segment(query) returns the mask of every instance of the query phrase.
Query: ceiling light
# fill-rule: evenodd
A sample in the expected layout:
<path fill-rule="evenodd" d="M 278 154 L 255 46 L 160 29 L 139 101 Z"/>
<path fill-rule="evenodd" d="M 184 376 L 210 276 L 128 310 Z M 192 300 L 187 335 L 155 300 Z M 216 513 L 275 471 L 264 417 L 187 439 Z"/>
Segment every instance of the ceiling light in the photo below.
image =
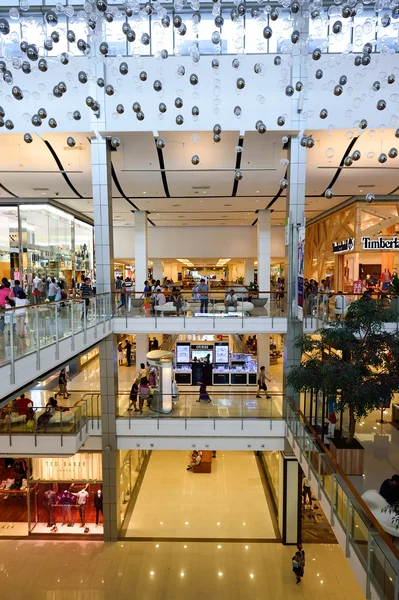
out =
<path fill-rule="evenodd" d="M 206 194 L 206 191 L 204 189 L 203 194 Z"/>
<path fill-rule="evenodd" d="M 145 190 L 144 192 L 143 190 L 143 194 L 146 194 Z"/>
<path fill-rule="evenodd" d="M 256 192 L 258 195 L 259 191 L 259 190 L 257 190 Z"/>

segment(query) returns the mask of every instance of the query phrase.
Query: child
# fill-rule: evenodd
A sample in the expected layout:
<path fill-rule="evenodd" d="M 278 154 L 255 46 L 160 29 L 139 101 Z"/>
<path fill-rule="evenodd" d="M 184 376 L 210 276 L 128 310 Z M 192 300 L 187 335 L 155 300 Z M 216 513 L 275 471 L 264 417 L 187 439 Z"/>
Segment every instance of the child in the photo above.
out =
<path fill-rule="evenodd" d="M 196 401 L 199 402 L 202 400 L 204 400 L 208 402 L 209 404 L 211 401 L 211 399 L 207 391 L 207 387 L 205 383 L 200 382 L 199 399 Z"/>

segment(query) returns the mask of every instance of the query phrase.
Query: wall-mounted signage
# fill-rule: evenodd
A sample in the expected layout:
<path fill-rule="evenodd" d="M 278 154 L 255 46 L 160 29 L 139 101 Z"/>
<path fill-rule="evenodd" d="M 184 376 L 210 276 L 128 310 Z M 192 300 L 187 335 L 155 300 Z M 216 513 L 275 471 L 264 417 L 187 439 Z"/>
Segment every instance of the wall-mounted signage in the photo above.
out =
<path fill-rule="evenodd" d="M 332 246 L 333 246 L 333 253 L 339 253 L 353 251 L 354 249 L 354 238 L 349 238 L 340 242 L 334 242 Z"/>
<path fill-rule="evenodd" d="M 395 237 L 389 239 L 385 239 L 381 237 L 376 239 L 372 239 L 369 237 L 362 237 L 363 250 L 399 250 L 399 238 L 395 236 Z"/>

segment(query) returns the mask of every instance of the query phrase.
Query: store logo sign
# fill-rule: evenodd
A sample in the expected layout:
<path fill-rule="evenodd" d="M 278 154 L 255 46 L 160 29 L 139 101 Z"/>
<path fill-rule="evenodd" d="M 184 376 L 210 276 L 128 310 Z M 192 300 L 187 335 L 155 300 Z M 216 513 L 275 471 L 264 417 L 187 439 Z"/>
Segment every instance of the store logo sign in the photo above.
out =
<path fill-rule="evenodd" d="M 340 242 L 334 242 L 332 246 L 333 246 L 333 253 L 337 253 L 348 252 L 354 250 L 354 238 L 349 238 Z"/>
<path fill-rule="evenodd" d="M 363 249 L 366 250 L 399 250 L 399 238 L 395 236 L 395 237 L 389 239 L 385 239 L 381 237 L 376 239 L 372 239 L 369 237 L 362 237 Z"/>

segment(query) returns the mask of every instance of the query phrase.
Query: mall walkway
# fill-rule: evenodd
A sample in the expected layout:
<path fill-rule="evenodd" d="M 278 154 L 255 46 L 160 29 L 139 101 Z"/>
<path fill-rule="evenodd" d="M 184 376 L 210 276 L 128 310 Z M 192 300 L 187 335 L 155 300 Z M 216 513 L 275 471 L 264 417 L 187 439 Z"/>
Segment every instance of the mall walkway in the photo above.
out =
<path fill-rule="evenodd" d="M 292 547 L 274 543 L 254 543 L 162 542 L 123 542 L 103 544 L 96 542 L 26 542 L 0 541 L 0 587 L 2 600 L 221 600 L 365 600 L 340 547 L 336 545 L 306 545 L 306 563 L 305 576 L 301 584 L 297 586 L 291 569 Z"/>

